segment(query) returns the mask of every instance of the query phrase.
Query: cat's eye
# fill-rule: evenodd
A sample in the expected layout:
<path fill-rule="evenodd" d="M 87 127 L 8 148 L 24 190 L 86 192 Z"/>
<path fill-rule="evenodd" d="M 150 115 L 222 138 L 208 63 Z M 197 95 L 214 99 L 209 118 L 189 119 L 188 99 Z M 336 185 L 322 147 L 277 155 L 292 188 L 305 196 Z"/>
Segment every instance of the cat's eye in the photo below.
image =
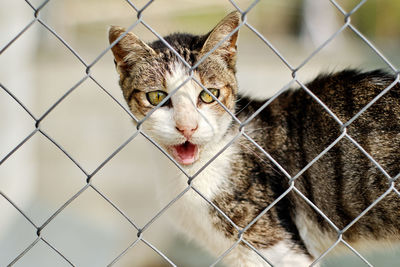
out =
<path fill-rule="evenodd" d="M 214 100 L 212 96 L 207 92 L 204 89 L 200 94 L 199 96 L 200 98 L 203 102 L 208 104 L 214 102 Z M 217 98 L 218 98 L 220 93 L 219 89 L 211 88 L 209 88 L 208 91 L 209 91 Z"/>
<path fill-rule="evenodd" d="M 167 95 L 167 93 L 163 91 L 157 90 L 155 91 L 147 92 L 146 95 L 147 99 L 150 103 L 151 104 L 155 106 L 159 104 Z"/>

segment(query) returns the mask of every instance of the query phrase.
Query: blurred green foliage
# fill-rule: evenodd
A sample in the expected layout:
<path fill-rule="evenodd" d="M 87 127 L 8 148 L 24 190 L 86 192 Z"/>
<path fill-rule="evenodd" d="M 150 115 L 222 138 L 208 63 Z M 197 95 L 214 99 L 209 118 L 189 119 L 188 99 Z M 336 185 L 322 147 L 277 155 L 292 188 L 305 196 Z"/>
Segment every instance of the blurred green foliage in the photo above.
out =
<path fill-rule="evenodd" d="M 367 1 L 351 16 L 352 22 L 361 32 L 369 37 L 377 38 L 394 39 L 400 39 L 400 0 L 371 0 Z M 348 9 L 345 11 L 350 11 L 352 8 L 348 2 L 344 4 Z M 353 3 L 353 8 L 355 1 L 348 1 Z"/>

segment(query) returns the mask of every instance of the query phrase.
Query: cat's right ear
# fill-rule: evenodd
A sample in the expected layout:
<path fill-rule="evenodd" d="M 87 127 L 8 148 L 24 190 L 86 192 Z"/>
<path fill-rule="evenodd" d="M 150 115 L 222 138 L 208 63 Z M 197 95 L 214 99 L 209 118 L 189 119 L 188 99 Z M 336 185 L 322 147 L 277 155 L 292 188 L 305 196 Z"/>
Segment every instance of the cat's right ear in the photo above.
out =
<path fill-rule="evenodd" d="M 240 14 L 237 10 L 229 14 L 221 21 L 217 25 L 208 35 L 206 40 L 201 50 L 200 54 L 203 55 L 213 49 L 230 34 L 232 35 L 216 48 L 213 54 L 219 56 L 227 62 L 230 67 L 234 68 L 235 63 L 236 59 L 236 52 L 237 50 L 236 43 L 238 36 L 238 31 L 236 30 L 240 23 Z"/>
<path fill-rule="evenodd" d="M 134 62 L 144 58 L 150 57 L 156 54 L 154 50 L 149 46 L 140 40 L 136 35 L 129 31 L 125 36 L 120 39 L 111 49 L 112 50 L 117 68 L 121 68 L 123 69 L 131 66 Z M 111 26 L 109 30 L 109 39 L 110 45 L 118 38 L 126 32 L 125 28 L 116 26 Z"/>

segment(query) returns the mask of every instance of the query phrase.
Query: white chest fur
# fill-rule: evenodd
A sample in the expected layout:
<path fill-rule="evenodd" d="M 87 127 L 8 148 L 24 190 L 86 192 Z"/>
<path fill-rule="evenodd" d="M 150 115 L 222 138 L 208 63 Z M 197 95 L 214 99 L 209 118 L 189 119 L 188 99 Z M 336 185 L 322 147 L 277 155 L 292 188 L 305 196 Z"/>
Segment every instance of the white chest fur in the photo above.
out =
<path fill-rule="evenodd" d="M 186 236 L 198 243 L 202 244 L 204 247 L 215 255 L 219 255 L 229 248 L 234 242 L 225 237 L 224 233 L 216 229 L 213 224 L 216 219 L 211 217 L 210 209 L 214 209 L 207 201 L 211 201 L 215 195 L 219 194 L 229 172 L 229 163 L 232 153 L 234 153 L 234 147 L 230 147 L 210 164 L 193 179 L 193 183 L 186 193 L 171 206 L 168 212 L 170 218 L 175 226 L 177 226 L 179 232 L 183 232 Z M 163 203 L 167 203 L 177 197 L 183 191 L 189 187 L 188 182 L 188 177 L 169 163 L 167 168 L 163 171 L 164 176 L 158 179 L 158 189 Z M 224 146 L 215 146 L 215 148 L 202 154 L 200 160 L 190 167 L 184 169 L 189 175 L 193 175 L 214 155 Z M 201 197 L 196 191 L 201 192 Z"/>

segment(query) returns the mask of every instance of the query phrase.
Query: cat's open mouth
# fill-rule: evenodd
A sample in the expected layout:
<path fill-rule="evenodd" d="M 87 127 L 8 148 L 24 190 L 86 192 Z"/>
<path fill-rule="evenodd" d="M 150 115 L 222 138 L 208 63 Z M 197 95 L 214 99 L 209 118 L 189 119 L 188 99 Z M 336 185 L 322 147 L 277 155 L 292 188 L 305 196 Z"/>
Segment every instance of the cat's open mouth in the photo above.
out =
<path fill-rule="evenodd" d="M 176 161 L 180 164 L 185 165 L 189 165 L 194 163 L 198 158 L 199 151 L 198 146 L 187 141 L 185 143 L 178 145 L 177 145 L 170 147 L 171 151 L 172 151 L 172 155 Z"/>

